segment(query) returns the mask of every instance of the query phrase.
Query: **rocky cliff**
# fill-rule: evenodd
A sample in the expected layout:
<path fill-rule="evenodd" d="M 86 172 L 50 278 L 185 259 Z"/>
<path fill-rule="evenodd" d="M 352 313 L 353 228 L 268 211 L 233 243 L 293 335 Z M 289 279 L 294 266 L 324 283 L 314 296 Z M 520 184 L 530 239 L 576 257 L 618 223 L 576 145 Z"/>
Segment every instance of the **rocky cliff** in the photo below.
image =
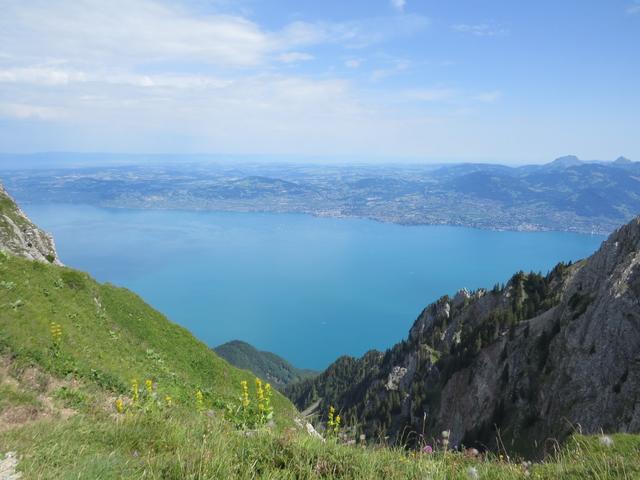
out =
<path fill-rule="evenodd" d="M 346 362 L 343 357 L 318 378 L 290 386 L 287 393 L 301 409 L 321 398 L 320 409 L 333 404 L 346 416 L 356 420 L 369 435 L 388 435 L 391 439 L 411 442 L 424 433 L 428 438 L 443 430 L 450 430 L 450 444 L 495 448 L 500 441 L 508 450 L 529 453 L 543 451 L 575 430 L 586 432 L 640 432 L 640 217 L 612 234 L 594 255 L 573 265 L 560 264 L 547 275 L 516 273 L 506 285 L 473 292 L 461 291 L 453 298 L 443 297 L 423 311 L 411 328 L 408 338 L 385 353 L 371 352 L 361 359 L 351 359 L 349 369 L 339 368 Z M 360 373 L 350 382 L 354 370 Z"/>
<path fill-rule="evenodd" d="M 32 223 L 16 204 L 4 188 L 0 184 L 0 249 L 16 255 L 35 260 L 61 265 L 56 252 L 53 238 Z"/>

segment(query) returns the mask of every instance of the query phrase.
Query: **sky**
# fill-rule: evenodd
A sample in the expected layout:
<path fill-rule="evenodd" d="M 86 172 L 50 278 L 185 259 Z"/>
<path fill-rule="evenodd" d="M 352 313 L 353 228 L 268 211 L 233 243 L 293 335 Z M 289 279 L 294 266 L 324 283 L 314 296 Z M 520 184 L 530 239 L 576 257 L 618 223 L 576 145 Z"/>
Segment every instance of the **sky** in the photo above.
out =
<path fill-rule="evenodd" d="M 613 159 L 621 155 L 640 161 L 640 0 L 453 0 L 447 1 L 387 0 L 0 0 L 0 152 L 23 153 L 44 151 L 237 154 L 395 161 L 494 161 L 506 163 L 543 163 L 561 155 L 575 154 L 585 159 Z"/>

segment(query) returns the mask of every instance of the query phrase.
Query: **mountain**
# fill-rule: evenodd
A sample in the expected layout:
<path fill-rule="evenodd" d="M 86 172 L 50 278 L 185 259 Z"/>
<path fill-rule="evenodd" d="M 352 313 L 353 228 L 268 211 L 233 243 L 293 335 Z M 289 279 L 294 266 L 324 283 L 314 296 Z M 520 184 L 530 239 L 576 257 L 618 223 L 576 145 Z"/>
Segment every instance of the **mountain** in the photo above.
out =
<path fill-rule="evenodd" d="M 231 364 L 239 368 L 251 371 L 257 376 L 264 380 L 272 383 L 276 386 L 282 386 L 307 378 L 312 377 L 318 373 L 311 370 L 298 369 L 282 358 L 273 353 L 265 351 L 260 351 L 248 343 L 238 340 L 234 340 L 214 348 L 215 352 Z"/>
<path fill-rule="evenodd" d="M 49 262 L 61 266 L 52 237 L 35 226 L 15 203 L 0 183 L 0 248 L 13 254 L 36 260 Z"/>
<path fill-rule="evenodd" d="M 544 166 L 548 169 L 563 169 L 578 166 L 583 164 L 584 162 L 580 160 L 577 156 L 573 155 L 566 156 L 560 157 L 549 163 Z"/>
<path fill-rule="evenodd" d="M 67 163 L 56 162 L 65 157 L 61 154 L 52 159 L 50 168 L 45 156 L 32 159 L 37 168 L 17 168 L 32 157 L 16 156 L 13 160 L 0 158 L 0 174 L 7 188 L 21 203 L 72 203 L 121 208 L 205 210 L 243 212 L 289 212 L 322 216 L 366 218 L 401 224 L 451 225 L 503 230 L 550 230 L 608 234 L 640 213 L 640 164 L 621 157 L 614 161 L 581 160 L 574 156 L 565 156 L 543 165 L 513 166 L 474 163 L 437 165 L 330 165 L 239 162 L 221 159 L 215 162 L 198 157 L 185 157 L 182 162 L 161 156 L 116 156 L 103 158 L 104 166 L 81 167 L 83 155 L 70 155 Z M 87 164 L 96 164 L 97 158 L 87 155 Z"/>
<path fill-rule="evenodd" d="M 368 435 L 388 435 L 397 442 L 415 441 L 417 433 L 450 430 L 450 443 L 497 448 L 497 434 L 507 450 L 529 453 L 540 452 L 548 448 L 550 439 L 563 440 L 576 430 L 587 433 L 608 432 L 640 432 L 640 220 L 639 216 L 612 234 L 591 257 L 571 265 L 560 264 L 546 275 L 518 272 L 504 286 L 496 285 L 492 290 L 460 291 L 452 298 L 445 296 L 427 307 L 415 321 L 407 338 L 384 353 L 372 351 L 360 359 L 342 358 L 317 377 L 286 387 L 285 392 L 301 410 L 317 403 L 321 409 L 333 404 L 348 420 L 361 423 Z"/>
<path fill-rule="evenodd" d="M 622 166 L 627 166 L 633 163 L 631 160 L 623 156 L 621 156 L 616 159 L 616 160 L 613 161 L 613 165 Z"/>

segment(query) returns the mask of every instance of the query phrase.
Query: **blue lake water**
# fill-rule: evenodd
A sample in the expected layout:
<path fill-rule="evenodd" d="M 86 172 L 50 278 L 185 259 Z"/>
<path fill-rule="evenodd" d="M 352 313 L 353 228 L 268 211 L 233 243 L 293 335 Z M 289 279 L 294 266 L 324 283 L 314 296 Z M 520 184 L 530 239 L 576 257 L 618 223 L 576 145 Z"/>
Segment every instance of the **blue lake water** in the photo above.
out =
<path fill-rule="evenodd" d="M 558 262 L 583 258 L 597 249 L 603 237 L 555 232 L 498 232 L 446 226 L 403 226 L 356 219 L 313 218 L 305 215 L 125 210 L 72 205 L 26 205 L 25 210 L 36 223 L 53 234 L 63 263 L 90 272 L 95 278 L 129 288 L 174 321 L 188 328 L 211 347 L 235 338 L 245 340 L 259 348 L 276 352 L 300 367 L 321 369 L 342 354 L 360 355 L 372 348 L 383 350 L 405 337 L 415 318 L 426 305 L 444 294 L 452 294 L 460 288 L 492 287 L 496 282 L 504 282 L 518 269 L 546 272 Z"/>

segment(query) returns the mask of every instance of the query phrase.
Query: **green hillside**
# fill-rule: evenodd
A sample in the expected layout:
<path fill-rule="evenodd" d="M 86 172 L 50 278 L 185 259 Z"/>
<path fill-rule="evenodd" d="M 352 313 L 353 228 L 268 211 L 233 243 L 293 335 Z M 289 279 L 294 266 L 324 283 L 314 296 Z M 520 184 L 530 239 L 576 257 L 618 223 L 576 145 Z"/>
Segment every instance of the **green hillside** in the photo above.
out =
<path fill-rule="evenodd" d="M 220 356 L 236 367 L 248 370 L 264 380 L 271 382 L 275 385 L 281 387 L 297 381 L 315 376 L 318 372 L 297 368 L 281 357 L 271 352 L 259 350 L 247 343 L 239 340 L 234 340 L 214 348 L 214 351 Z"/>
<path fill-rule="evenodd" d="M 252 375 L 229 365 L 183 328 L 171 322 L 146 304 L 136 295 L 124 289 L 97 283 L 83 272 L 4 255 L 0 264 L 0 346 L 21 363 L 35 363 L 45 371 L 58 376 L 71 376 L 93 383 L 116 394 L 127 394 L 133 378 L 141 382 L 151 378 L 162 393 L 183 402 L 188 402 L 199 388 L 204 393 L 206 402 L 212 406 L 221 406 L 238 395 L 239 381 L 253 381 Z M 289 401 L 275 393 L 274 405 L 278 412 L 290 416 L 295 411 Z M 53 340 L 50 330 L 52 322 L 60 326 L 62 334 L 58 351 L 53 351 Z"/>

